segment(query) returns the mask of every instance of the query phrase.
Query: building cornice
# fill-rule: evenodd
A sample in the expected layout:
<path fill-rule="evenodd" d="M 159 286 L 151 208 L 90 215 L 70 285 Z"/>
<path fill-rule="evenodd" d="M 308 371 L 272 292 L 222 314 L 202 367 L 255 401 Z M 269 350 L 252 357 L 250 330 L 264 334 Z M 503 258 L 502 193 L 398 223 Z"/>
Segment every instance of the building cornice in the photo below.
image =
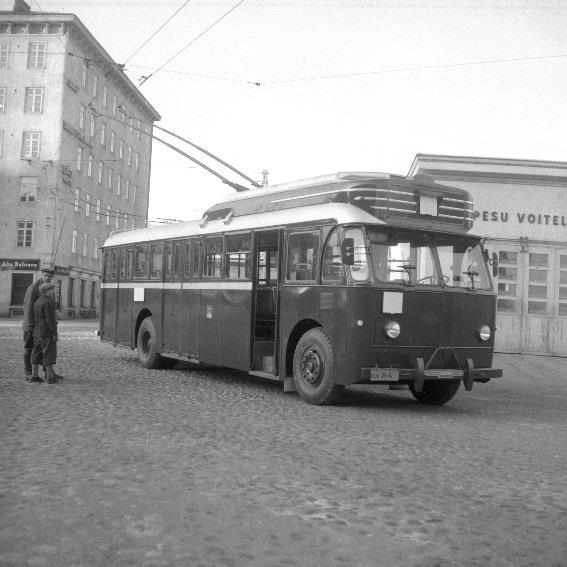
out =
<path fill-rule="evenodd" d="M 73 40 L 104 73 L 107 78 L 111 78 L 123 87 L 131 96 L 152 121 L 157 121 L 161 119 L 160 115 L 127 76 L 120 65 L 114 61 L 101 45 L 78 18 L 73 14 L 38 12 L 17 13 L 4 11 L 0 11 L 0 22 L 6 24 L 19 25 L 44 23 L 49 24 L 64 24 L 69 37 Z"/>

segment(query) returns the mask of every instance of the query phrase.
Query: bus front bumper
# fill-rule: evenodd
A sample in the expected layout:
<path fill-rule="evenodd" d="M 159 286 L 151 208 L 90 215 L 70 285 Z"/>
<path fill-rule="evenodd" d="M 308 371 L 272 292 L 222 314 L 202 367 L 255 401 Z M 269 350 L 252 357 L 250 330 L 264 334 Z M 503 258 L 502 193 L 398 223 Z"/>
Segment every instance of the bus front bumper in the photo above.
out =
<path fill-rule="evenodd" d="M 416 392 L 422 392 L 425 381 L 436 380 L 462 380 L 466 390 L 471 390 L 474 382 L 488 382 L 490 379 L 502 377 L 503 373 L 501 369 L 487 368 L 475 368 L 472 359 L 467 359 L 466 368 L 462 369 L 447 369 L 431 368 L 425 369 L 423 359 L 417 358 L 415 368 L 410 369 L 404 368 L 382 368 L 378 367 L 362 368 L 361 377 L 366 382 L 380 384 L 401 384 L 412 385 Z"/>

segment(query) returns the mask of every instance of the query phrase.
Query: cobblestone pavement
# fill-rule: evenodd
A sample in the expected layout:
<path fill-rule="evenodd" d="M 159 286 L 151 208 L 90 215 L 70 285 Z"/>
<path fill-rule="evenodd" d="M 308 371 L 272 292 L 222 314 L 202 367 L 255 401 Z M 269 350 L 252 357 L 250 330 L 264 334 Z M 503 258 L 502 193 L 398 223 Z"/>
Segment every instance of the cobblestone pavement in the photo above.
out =
<path fill-rule="evenodd" d="M 407 392 L 378 392 L 366 387 L 350 388 L 340 406 L 315 408 L 282 391 L 281 386 L 231 371 L 178 368 L 174 370 L 145 370 L 137 363 L 134 351 L 99 343 L 93 322 L 61 322 L 58 370 L 66 379 L 55 385 L 24 383 L 21 376 L 22 344 L 18 321 L 0 321 L 0 565 L 42 567 L 127 566 L 215 567 L 219 566 L 552 567 L 567 566 L 567 359 L 501 355 L 495 361 L 505 369 L 506 378 L 460 393 L 447 407 L 428 407 L 417 404 Z"/>

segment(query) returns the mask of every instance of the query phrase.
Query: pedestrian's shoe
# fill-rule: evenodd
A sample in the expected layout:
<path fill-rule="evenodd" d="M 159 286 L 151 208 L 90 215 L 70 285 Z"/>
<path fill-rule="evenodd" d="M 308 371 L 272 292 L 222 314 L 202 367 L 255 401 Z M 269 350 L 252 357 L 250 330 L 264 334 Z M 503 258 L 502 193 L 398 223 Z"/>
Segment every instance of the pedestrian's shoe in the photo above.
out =
<path fill-rule="evenodd" d="M 40 382 L 44 381 L 39 377 L 39 364 L 32 364 L 32 368 L 30 374 L 29 381 L 32 382 Z"/>
<path fill-rule="evenodd" d="M 55 374 L 51 365 L 47 366 L 45 366 L 46 376 L 46 383 L 48 384 L 52 384 L 57 383 L 57 379 L 55 376 Z"/>

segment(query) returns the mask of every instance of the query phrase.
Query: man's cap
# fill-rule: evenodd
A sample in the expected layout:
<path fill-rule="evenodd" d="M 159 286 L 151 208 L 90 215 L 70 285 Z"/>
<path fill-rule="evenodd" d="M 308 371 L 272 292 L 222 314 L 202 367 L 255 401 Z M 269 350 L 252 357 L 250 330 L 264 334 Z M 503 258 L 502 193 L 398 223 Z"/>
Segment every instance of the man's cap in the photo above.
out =
<path fill-rule="evenodd" d="M 54 275 L 54 270 L 53 268 L 49 266 L 46 266 L 41 269 L 41 272 L 46 273 L 50 273 L 48 274 Z"/>
<path fill-rule="evenodd" d="M 55 285 L 51 283 L 44 283 L 39 286 L 39 292 L 42 294 L 53 289 L 55 289 Z"/>

